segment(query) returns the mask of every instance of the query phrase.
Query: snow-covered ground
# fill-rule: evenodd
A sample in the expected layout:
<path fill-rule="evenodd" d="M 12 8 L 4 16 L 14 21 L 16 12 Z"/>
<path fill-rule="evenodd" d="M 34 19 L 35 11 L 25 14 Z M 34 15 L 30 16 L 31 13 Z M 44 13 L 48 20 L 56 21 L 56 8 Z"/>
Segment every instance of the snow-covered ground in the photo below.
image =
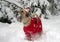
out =
<path fill-rule="evenodd" d="M 0 42 L 31 42 L 31 41 L 28 41 L 24 39 L 24 36 L 25 36 L 24 32 L 23 32 L 23 24 L 19 22 L 16 22 L 11 24 L 7 24 L 7 23 L 0 23 Z M 60 42 L 60 16 L 53 16 L 53 17 L 51 17 L 51 19 L 45 20 L 45 19 L 42 19 L 42 25 L 43 25 L 43 33 L 42 36 L 40 38 L 34 41 L 34 42 Z M 33 41 L 32 42 L 33 42 Z"/>

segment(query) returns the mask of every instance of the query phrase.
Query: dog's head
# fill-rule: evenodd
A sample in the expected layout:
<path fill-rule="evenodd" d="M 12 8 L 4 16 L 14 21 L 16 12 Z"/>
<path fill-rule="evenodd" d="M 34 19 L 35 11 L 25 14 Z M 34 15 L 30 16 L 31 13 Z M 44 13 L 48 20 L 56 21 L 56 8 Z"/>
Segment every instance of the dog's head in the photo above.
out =
<path fill-rule="evenodd" d="M 24 17 L 28 17 L 29 15 L 29 7 L 25 8 L 20 10 L 20 14 L 24 19 Z"/>

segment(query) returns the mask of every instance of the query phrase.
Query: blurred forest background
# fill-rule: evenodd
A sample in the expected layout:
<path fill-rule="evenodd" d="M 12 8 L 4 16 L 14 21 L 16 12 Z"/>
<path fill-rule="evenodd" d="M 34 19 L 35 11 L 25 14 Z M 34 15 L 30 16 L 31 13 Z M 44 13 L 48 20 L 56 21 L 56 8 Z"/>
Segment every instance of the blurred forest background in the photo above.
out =
<path fill-rule="evenodd" d="M 60 7 L 59 9 L 60 5 L 60 0 L 0 0 L 0 22 L 6 23 L 10 23 L 9 24 L 16 21 L 18 18 L 19 16 L 20 18 L 18 11 L 19 13 L 19 11 L 21 8 L 30 7 L 30 11 L 29 12 L 31 16 L 31 13 L 36 13 L 41 17 L 39 18 L 49 19 L 54 16 L 60 15 L 59 13 L 60 11 Z"/>

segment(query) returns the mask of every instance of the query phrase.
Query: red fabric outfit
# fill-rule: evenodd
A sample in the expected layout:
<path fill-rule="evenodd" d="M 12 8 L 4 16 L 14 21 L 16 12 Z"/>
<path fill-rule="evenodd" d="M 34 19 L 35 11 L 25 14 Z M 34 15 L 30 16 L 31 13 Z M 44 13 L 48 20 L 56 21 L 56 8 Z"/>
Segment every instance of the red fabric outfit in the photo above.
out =
<path fill-rule="evenodd" d="M 36 35 L 34 34 L 40 33 L 41 35 L 42 29 L 42 24 L 40 19 L 38 18 L 39 19 L 33 18 L 31 18 L 30 24 L 28 26 L 24 26 L 24 29 L 23 29 L 25 33 L 28 40 L 31 39 L 31 35 Z"/>

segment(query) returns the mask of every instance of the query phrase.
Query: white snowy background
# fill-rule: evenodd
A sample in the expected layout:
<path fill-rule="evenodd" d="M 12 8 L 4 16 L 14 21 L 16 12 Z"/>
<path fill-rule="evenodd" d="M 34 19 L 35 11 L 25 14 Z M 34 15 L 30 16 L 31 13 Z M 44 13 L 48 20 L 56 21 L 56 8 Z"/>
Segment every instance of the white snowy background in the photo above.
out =
<path fill-rule="evenodd" d="M 33 41 L 28 41 L 24 39 L 25 35 L 23 31 L 23 23 L 21 23 L 17 21 L 16 17 L 15 16 L 13 12 L 14 10 L 12 10 L 4 5 L 3 3 L 2 6 L 3 6 L 3 9 L 2 10 L 4 12 L 4 9 L 5 9 L 9 17 L 9 19 L 13 17 L 13 20 L 12 20 L 13 22 L 11 24 L 8 24 L 8 23 L 2 23 L 0 22 L 0 42 L 60 42 L 60 8 L 59 8 L 60 7 L 60 3 L 59 0 L 57 1 L 57 0 L 54 1 L 57 3 L 58 9 L 57 11 L 59 12 L 57 13 L 58 15 L 52 16 L 49 11 L 47 10 L 47 12 L 49 14 L 49 19 L 45 19 L 42 16 L 41 21 L 42 21 L 42 26 L 43 26 L 43 33 L 42 36 L 36 40 Z M 36 5 L 37 0 L 34 0 L 33 1 L 32 0 L 30 1 L 30 4 L 29 1 L 25 0 L 24 1 L 26 5 L 26 2 L 29 3 L 28 5 L 25 6 L 23 5 L 21 5 L 22 3 L 21 0 L 5 0 L 11 3 L 16 4 L 18 6 L 23 8 L 27 6 L 30 6 L 32 2 L 35 2 L 34 4 Z M 41 5 L 45 2 L 45 4 L 47 4 L 48 7 L 50 6 L 47 0 L 40 0 Z M 3 15 L 2 12 L 0 12 L 0 17 L 4 16 Z M 36 13 L 38 13 L 39 16 L 39 13 L 41 13 L 39 9 Z M 21 3 L 21 4 L 18 3 Z M 3 1 L 2 1 L 4 3 Z M 51 0 L 52 1 L 52 0 Z M 6 4 L 6 3 L 5 3 Z M 47 8 L 48 9 L 48 8 Z M 19 9 L 18 9 L 19 10 Z"/>

